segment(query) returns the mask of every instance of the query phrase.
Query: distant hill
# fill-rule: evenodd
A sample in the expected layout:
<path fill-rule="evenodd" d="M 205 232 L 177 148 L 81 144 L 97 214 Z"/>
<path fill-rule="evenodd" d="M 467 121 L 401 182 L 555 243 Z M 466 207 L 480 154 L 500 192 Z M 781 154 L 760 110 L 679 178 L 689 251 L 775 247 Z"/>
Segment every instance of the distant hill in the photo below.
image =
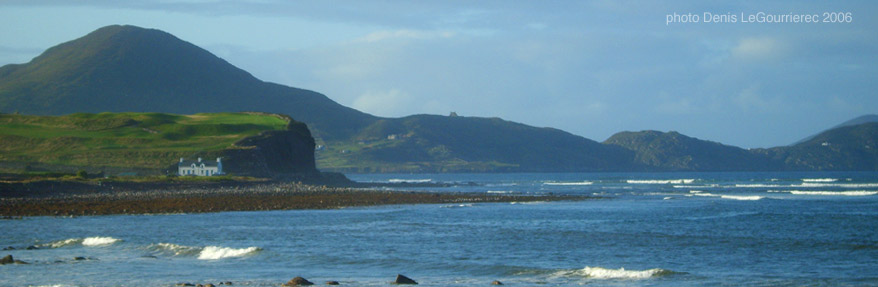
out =
<path fill-rule="evenodd" d="M 782 162 L 788 169 L 797 170 L 837 170 L 842 171 L 865 170 L 878 170 L 878 122 L 866 122 L 859 124 L 843 124 L 836 128 L 821 133 L 804 142 L 790 146 L 774 148 L 761 151 L 770 157 L 774 160 Z M 851 121 L 845 123 L 855 123 L 858 121 Z"/>
<path fill-rule="evenodd" d="M 607 139 L 604 144 L 619 146 L 634 152 L 634 161 L 638 164 L 647 167 L 652 170 L 679 171 L 739 171 L 762 170 L 775 170 L 781 167 L 771 162 L 767 157 L 752 153 L 744 149 L 690 137 L 674 132 L 642 131 L 640 132 L 620 132 Z"/>
<path fill-rule="evenodd" d="M 318 153 L 318 158 L 328 155 L 338 162 L 334 164 L 348 171 L 364 172 L 417 171 L 445 172 L 466 171 L 608 171 L 632 169 L 630 165 L 633 154 L 618 147 L 605 145 L 552 128 L 537 128 L 496 118 L 458 117 L 427 115 L 417 115 L 402 118 L 381 120 L 363 130 L 357 137 L 358 143 Z"/>
<path fill-rule="evenodd" d="M 109 175 L 124 173 L 153 174 L 165 174 L 167 170 L 176 171 L 175 167 L 180 158 L 192 159 L 201 157 L 213 160 L 222 156 L 225 171 L 232 174 L 268 176 L 285 173 L 307 173 L 316 171 L 313 157 L 314 141 L 305 125 L 282 115 L 255 113 L 230 113 L 183 115 L 156 113 L 112 113 L 90 114 L 79 113 L 65 116 L 41 116 L 0 114 L 0 169 L 10 172 L 33 171 L 68 171 L 85 170 L 91 172 L 105 172 Z"/>
<path fill-rule="evenodd" d="M 857 125 L 861 124 L 866 123 L 878 122 L 878 115 L 872 114 L 868 115 L 865 115 L 846 121 L 820 133 L 834 129 L 842 127 Z M 810 136 L 796 142 L 792 145 L 797 145 L 808 141 L 812 139 L 818 135 L 816 134 L 811 136 Z"/>

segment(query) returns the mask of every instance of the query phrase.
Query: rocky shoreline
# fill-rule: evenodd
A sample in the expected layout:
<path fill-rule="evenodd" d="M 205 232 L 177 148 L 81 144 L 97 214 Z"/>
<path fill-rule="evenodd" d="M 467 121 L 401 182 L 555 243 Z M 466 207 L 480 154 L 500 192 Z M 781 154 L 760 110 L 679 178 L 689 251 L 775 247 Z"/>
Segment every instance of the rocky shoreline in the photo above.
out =
<path fill-rule="evenodd" d="M 36 183 L 30 186 L 0 191 L 0 217 L 8 218 L 22 216 L 71 216 L 127 214 L 188 213 L 306 209 L 334 209 L 347 207 L 404 204 L 425 204 L 495 202 L 511 202 L 580 200 L 586 197 L 546 195 L 537 196 L 466 193 L 396 191 L 371 188 L 338 187 L 279 181 L 253 182 L 141 183 L 87 184 L 56 181 Z"/>

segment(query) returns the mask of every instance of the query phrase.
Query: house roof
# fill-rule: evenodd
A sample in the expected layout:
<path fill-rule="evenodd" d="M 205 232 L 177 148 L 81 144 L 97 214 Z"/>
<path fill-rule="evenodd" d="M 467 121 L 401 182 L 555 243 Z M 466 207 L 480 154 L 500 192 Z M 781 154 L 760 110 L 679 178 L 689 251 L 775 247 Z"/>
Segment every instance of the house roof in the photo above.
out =
<path fill-rule="evenodd" d="M 183 161 L 178 163 L 178 166 L 192 166 L 190 165 L 195 164 L 199 167 L 202 163 L 206 167 L 217 167 L 218 163 L 215 161 L 207 161 L 201 160 L 203 161 L 199 162 L 196 160 L 185 160 Z"/>

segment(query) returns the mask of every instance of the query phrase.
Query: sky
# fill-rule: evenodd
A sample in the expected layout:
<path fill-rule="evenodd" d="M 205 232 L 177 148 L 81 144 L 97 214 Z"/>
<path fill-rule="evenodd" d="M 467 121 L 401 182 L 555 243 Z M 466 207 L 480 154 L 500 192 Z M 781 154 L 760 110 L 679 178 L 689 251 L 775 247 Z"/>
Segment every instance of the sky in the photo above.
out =
<path fill-rule="evenodd" d="M 400 117 L 415 114 L 458 114 L 462 116 L 497 117 L 538 127 L 553 127 L 600 142 L 617 132 L 647 130 L 676 131 L 689 136 L 746 148 L 784 146 L 855 117 L 878 113 L 878 2 L 872 1 L 400 1 L 163 0 L 159 1 L 9 1 L 0 2 L 0 64 L 26 63 L 49 47 L 78 38 L 105 25 L 126 24 L 163 30 L 203 48 L 263 80 L 320 92 L 341 104 L 381 117 Z"/>

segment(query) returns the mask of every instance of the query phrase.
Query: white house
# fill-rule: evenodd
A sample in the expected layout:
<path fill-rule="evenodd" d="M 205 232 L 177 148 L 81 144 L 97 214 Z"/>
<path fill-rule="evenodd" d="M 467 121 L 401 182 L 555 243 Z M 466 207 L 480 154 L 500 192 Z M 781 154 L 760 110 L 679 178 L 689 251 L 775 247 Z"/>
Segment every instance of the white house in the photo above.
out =
<path fill-rule="evenodd" d="M 183 158 L 180 158 L 180 162 L 178 164 L 178 175 L 183 176 L 191 175 L 192 176 L 208 176 L 219 175 L 223 174 L 221 158 L 217 158 L 215 162 L 202 161 L 202 158 L 199 157 L 197 161 L 187 161 Z"/>

